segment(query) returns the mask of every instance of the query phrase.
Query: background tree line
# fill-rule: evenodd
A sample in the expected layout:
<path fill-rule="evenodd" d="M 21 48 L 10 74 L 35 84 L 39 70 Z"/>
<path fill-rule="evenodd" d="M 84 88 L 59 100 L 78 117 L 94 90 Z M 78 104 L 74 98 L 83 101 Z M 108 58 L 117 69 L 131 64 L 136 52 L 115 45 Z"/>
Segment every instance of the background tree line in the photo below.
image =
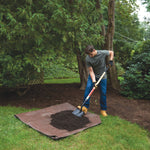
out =
<path fill-rule="evenodd" d="M 149 98 L 149 86 L 148 82 L 150 82 L 149 75 L 149 52 L 150 50 L 148 45 L 150 45 L 149 36 L 150 29 L 148 25 L 148 21 L 141 25 L 139 21 L 135 10 L 137 7 L 136 0 L 124 0 L 120 1 L 108 0 L 66 0 L 62 1 L 56 0 L 24 0 L 26 1 L 20 0 L 11 1 L 5 0 L 0 0 L 0 70 L 0 77 L 2 85 L 10 87 L 18 87 L 21 85 L 28 85 L 33 80 L 43 77 L 45 71 L 46 75 L 50 74 L 55 66 L 64 63 L 63 68 L 68 68 L 76 72 L 78 71 L 80 76 L 82 90 L 85 86 L 87 77 L 87 72 L 84 57 L 85 59 L 84 50 L 88 44 L 94 45 L 96 49 L 111 49 L 115 51 L 115 61 L 116 63 L 110 71 L 110 80 L 112 87 L 117 89 L 119 85 L 116 69 L 117 65 L 117 71 L 120 72 L 120 77 L 124 73 L 124 78 L 121 84 L 122 93 L 128 96 L 132 96 L 133 97 L 136 90 L 131 88 L 137 81 L 143 80 L 137 84 L 141 87 L 138 90 L 142 98 Z M 138 64 L 134 74 L 132 78 L 136 78 L 135 83 L 129 83 L 132 79 L 126 79 L 129 74 L 133 73 L 130 69 L 134 67 L 130 64 L 137 64 L 137 61 L 142 64 L 140 68 Z M 143 1 L 148 4 L 148 0 Z M 143 89 L 148 89 L 144 93 Z M 124 72 L 129 71 L 127 75 Z M 148 11 L 150 7 L 147 5 Z M 135 74 L 138 72 L 140 76 Z M 145 85 L 146 88 L 142 87 Z"/>

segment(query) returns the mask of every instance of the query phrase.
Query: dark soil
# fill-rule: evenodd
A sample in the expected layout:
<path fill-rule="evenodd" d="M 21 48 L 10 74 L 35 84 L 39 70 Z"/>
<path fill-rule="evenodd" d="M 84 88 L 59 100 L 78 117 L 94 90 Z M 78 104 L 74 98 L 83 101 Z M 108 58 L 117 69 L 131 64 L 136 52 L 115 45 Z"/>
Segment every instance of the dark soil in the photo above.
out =
<path fill-rule="evenodd" d="M 81 118 L 74 115 L 73 115 L 71 110 L 66 110 L 68 111 L 62 111 L 52 115 L 51 116 L 52 119 L 50 124 L 56 128 L 60 129 L 64 129 L 70 131 L 76 130 L 82 128 L 86 126 L 86 124 L 90 123 L 89 119 L 86 117 L 85 116 L 81 117 Z"/>
<path fill-rule="evenodd" d="M 28 92 L 23 96 L 18 96 L 16 93 L 5 88 L 0 88 L 0 105 L 3 106 L 12 105 L 10 106 L 23 107 L 28 109 L 35 108 L 43 108 L 62 103 L 67 102 L 75 106 L 81 105 L 83 99 L 84 91 L 83 91 L 79 89 L 80 85 L 78 84 L 46 84 L 44 85 L 36 85 L 32 86 Z M 129 99 L 120 95 L 120 94 L 108 87 L 107 95 L 107 99 L 108 109 L 107 111 L 109 115 L 118 116 L 121 118 L 131 122 L 139 124 L 141 127 L 146 129 L 150 132 L 150 100 L 137 100 Z M 99 114 L 100 110 L 99 101 L 99 93 L 98 88 L 93 94 L 91 98 L 91 104 L 89 110 L 97 114 Z M 68 112 L 63 112 L 66 113 Z M 62 116 L 57 116 L 60 117 Z"/>

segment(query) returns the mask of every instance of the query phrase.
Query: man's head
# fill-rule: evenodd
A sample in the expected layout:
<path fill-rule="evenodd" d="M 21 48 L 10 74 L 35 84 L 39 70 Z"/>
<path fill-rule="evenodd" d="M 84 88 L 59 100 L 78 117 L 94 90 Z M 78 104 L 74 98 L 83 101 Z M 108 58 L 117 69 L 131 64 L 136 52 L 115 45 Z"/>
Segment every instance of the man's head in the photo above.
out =
<path fill-rule="evenodd" d="M 89 55 L 90 57 L 94 57 L 97 53 L 97 51 L 95 50 L 93 45 L 88 45 L 85 49 L 85 53 Z"/>

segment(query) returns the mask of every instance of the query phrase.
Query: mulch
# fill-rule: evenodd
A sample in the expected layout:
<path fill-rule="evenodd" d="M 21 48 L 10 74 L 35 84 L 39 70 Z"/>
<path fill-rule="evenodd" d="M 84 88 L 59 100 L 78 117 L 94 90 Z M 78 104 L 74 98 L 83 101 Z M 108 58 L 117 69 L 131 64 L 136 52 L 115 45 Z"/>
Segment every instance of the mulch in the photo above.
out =
<path fill-rule="evenodd" d="M 15 91 L 11 91 L 6 88 L 0 88 L 0 105 L 3 106 L 12 105 L 10 106 L 22 107 L 27 109 L 36 108 L 43 108 L 58 104 L 64 103 L 67 102 L 71 104 L 76 107 L 77 106 L 82 104 L 83 97 L 84 93 L 84 91 L 80 90 L 80 85 L 78 84 L 44 84 L 42 85 L 33 85 L 30 89 L 26 94 L 22 96 L 18 96 Z M 121 118 L 131 122 L 132 123 L 136 123 L 146 130 L 150 131 L 150 100 L 141 100 L 129 99 L 125 97 L 124 97 L 117 92 L 112 89 L 113 88 L 108 87 L 107 95 L 107 99 L 108 109 L 107 111 L 109 115 L 118 116 Z M 97 89 L 93 94 L 90 102 L 91 104 L 89 110 L 97 114 L 100 114 L 99 97 L 99 92 Z M 62 118 L 61 114 L 57 113 L 59 114 L 55 114 L 54 118 Z M 70 112 L 64 111 L 63 114 L 66 114 Z M 53 122 L 55 126 L 58 123 L 54 122 Z M 71 130 L 73 129 L 68 129 Z"/>
<path fill-rule="evenodd" d="M 51 116 L 52 120 L 51 120 L 50 124 L 56 128 L 59 129 L 70 131 L 76 130 L 81 128 L 85 127 L 86 124 L 90 123 L 89 119 L 86 117 L 85 116 L 81 117 L 81 118 L 74 115 L 73 115 L 71 110 L 65 110 L 67 111 L 62 111 L 54 114 Z"/>

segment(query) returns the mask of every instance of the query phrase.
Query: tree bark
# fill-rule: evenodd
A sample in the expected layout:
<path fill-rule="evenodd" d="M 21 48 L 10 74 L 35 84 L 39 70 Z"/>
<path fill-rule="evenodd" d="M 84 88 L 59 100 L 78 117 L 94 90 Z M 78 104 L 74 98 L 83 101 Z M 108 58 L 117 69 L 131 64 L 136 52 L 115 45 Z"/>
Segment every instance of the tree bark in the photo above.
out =
<path fill-rule="evenodd" d="M 80 76 L 80 82 L 81 84 L 80 89 L 83 90 L 85 89 L 87 81 L 88 73 L 85 60 L 82 56 L 80 51 L 78 49 L 77 54 L 78 67 Z"/>
<path fill-rule="evenodd" d="M 109 0 L 108 13 L 108 27 L 107 32 L 105 38 L 105 48 L 109 50 L 113 50 L 113 40 L 115 29 L 115 0 Z M 117 76 L 117 72 L 115 64 L 115 60 L 114 63 L 112 64 L 114 64 L 110 69 L 110 81 L 112 88 L 114 88 L 116 90 L 120 90 L 120 86 Z M 108 57 L 107 59 L 107 64 L 108 62 Z"/>

